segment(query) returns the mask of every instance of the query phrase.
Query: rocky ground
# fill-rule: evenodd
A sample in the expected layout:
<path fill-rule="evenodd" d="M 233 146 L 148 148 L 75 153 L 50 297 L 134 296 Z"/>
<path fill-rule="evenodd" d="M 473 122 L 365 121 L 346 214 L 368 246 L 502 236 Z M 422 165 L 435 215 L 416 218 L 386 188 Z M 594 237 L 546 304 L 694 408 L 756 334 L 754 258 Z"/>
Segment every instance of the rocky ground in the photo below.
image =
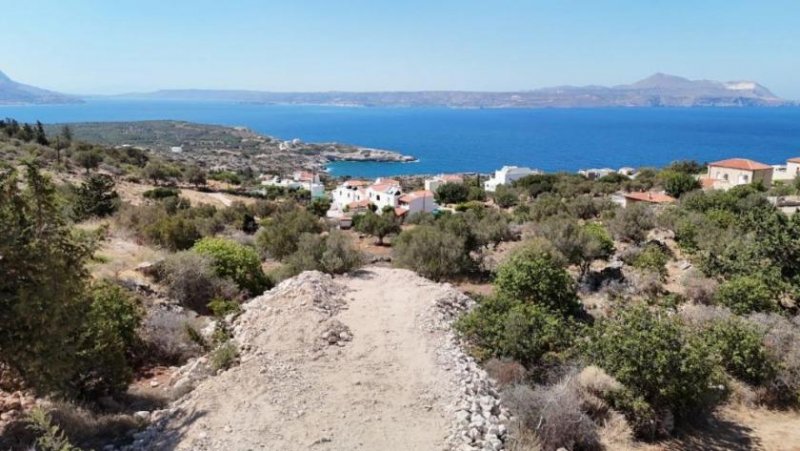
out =
<path fill-rule="evenodd" d="M 499 405 L 499 396 L 486 374 L 462 350 L 449 327 L 456 313 L 470 307 L 472 301 L 450 286 L 433 283 L 406 270 L 369 267 L 351 276 L 334 278 L 315 272 L 305 272 L 246 304 L 244 313 L 233 323 L 234 337 L 241 349 L 241 364 L 212 377 L 206 358 L 191 361 L 172 378 L 173 389 L 187 393 L 166 410 L 150 413 L 151 427 L 137 434 L 133 449 L 222 450 L 306 450 L 442 450 L 503 450 L 508 412 Z"/>

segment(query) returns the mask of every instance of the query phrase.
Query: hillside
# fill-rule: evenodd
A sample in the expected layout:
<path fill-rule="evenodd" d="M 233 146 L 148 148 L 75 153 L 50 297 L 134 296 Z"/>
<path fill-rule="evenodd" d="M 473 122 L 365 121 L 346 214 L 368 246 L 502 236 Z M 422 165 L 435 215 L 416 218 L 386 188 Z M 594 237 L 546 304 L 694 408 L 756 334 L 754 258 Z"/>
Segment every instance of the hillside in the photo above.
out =
<path fill-rule="evenodd" d="M 16 82 L 0 71 L 0 105 L 35 104 L 52 104 L 79 103 L 83 102 L 80 98 L 47 90 L 32 86 Z"/>
<path fill-rule="evenodd" d="M 634 83 L 610 87 L 600 86 L 558 86 L 527 91 L 505 92 L 436 91 L 400 92 L 276 92 L 230 90 L 166 90 L 149 93 L 129 94 L 121 97 L 136 99 L 228 101 L 251 103 L 347 105 L 372 106 L 441 106 L 463 108 L 533 108 L 550 107 L 559 108 L 582 107 L 692 107 L 705 106 L 728 107 L 757 106 L 778 106 L 792 104 L 775 95 L 762 85 L 752 81 L 737 81 L 725 82 L 702 80 L 693 80 L 659 73 Z"/>
<path fill-rule="evenodd" d="M 259 171 L 281 173 L 301 168 L 313 170 L 323 170 L 330 161 L 383 161 L 400 162 L 413 161 L 413 157 L 386 150 L 367 148 L 337 143 L 308 143 L 297 140 L 286 141 L 275 137 L 261 135 L 242 127 L 229 127 L 177 121 L 142 121 L 138 122 L 101 122 L 69 124 L 76 139 L 106 146 L 128 146 L 144 148 L 174 160 L 194 164 L 210 169 L 242 170 L 249 168 Z M 56 135 L 63 125 L 53 124 L 44 127 L 48 134 Z M 177 146 L 181 152 L 174 151 Z"/>

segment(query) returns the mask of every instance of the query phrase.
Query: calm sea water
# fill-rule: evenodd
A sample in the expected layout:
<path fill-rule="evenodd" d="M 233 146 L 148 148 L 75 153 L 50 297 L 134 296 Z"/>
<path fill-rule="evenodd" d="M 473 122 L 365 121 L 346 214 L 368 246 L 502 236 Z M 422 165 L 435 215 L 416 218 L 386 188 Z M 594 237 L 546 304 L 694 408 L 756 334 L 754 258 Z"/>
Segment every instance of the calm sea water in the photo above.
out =
<path fill-rule="evenodd" d="M 233 126 L 242 125 L 262 133 L 286 139 L 298 138 L 310 142 L 339 142 L 398 151 L 419 158 L 416 163 L 335 163 L 329 168 L 337 175 L 367 176 L 468 171 L 489 172 L 505 164 L 524 165 L 550 171 L 574 171 L 582 168 L 663 165 L 677 159 L 695 159 L 702 162 L 737 156 L 773 163 L 783 162 L 787 157 L 800 156 L 800 108 L 706 109 L 603 109 L 459 110 L 440 108 L 349 108 L 339 107 L 252 105 L 216 103 L 130 101 L 94 101 L 77 105 L 61 105 L 0 107 L 0 117 L 12 117 L 22 121 L 65 122 L 171 119 Z"/>

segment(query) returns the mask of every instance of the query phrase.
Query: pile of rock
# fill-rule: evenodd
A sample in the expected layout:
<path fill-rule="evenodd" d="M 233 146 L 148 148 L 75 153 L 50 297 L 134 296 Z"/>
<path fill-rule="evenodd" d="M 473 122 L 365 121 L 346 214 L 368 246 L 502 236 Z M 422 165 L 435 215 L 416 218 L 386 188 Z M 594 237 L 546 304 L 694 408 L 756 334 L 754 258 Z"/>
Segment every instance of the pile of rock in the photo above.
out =
<path fill-rule="evenodd" d="M 352 340 L 353 336 L 349 328 L 343 323 L 337 320 L 331 320 L 327 325 L 320 337 L 323 343 L 333 346 L 333 345 L 344 346 L 348 342 Z"/>
<path fill-rule="evenodd" d="M 20 391 L 16 391 L 11 393 L 0 391 L 0 431 L 2 431 L 8 423 L 12 422 L 24 416 L 25 412 L 31 409 L 35 404 L 35 398 L 31 395 Z"/>
<path fill-rule="evenodd" d="M 452 325 L 456 318 L 472 308 L 475 304 L 474 300 L 447 284 L 436 287 L 442 291 L 434 304 L 433 320 L 427 325 L 428 329 L 446 330 L 446 337 L 437 353 L 441 364 L 453 371 L 458 382 L 458 400 L 451 408 L 452 420 L 447 441 L 449 448 L 460 451 L 469 451 L 486 450 L 496 451 L 505 449 L 506 425 L 510 418 L 510 412 L 501 405 L 499 393 L 490 377 L 473 359 L 464 352 L 464 345 L 452 331 Z"/>

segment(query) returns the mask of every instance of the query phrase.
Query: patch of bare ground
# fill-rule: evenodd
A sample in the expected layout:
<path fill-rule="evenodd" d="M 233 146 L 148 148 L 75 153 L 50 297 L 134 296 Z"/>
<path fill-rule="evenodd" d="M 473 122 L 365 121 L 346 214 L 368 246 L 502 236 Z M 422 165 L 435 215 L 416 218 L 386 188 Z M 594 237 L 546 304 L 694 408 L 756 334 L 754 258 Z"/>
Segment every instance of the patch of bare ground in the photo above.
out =
<path fill-rule="evenodd" d="M 451 287 L 426 280 L 410 271 L 372 266 L 356 273 L 334 279 L 316 272 L 307 272 L 281 283 L 278 287 L 248 302 L 233 326 L 234 338 L 241 350 L 240 365 L 197 382 L 196 388 L 174 404 L 152 440 L 145 434 L 140 437 L 139 449 L 196 450 L 417 450 L 463 449 L 502 449 L 504 411 L 485 373 L 458 348 L 448 325 L 456 310 L 465 308 L 470 301 Z M 205 362 L 201 360 L 182 371 L 185 379 Z"/>
<path fill-rule="evenodd" d="M 190 201 L 193 205 L 206 204 L 221 208 L 229 206 L 236 201 L 242 202 L 246 204 L 254 203 L 256 199 L 248 197 L 216 192 L 207 192 L 186 188 L 180 188 L 180 195 Z M 155 188 L 155 186 L 146 184 L 133 183 L 125 181 L 119 181 L 116 186 L 116 189 L 119 194 L 122 201 L 135 205 L 141 205 L 145 200 L 142 194 L 147 191 Z"/>

